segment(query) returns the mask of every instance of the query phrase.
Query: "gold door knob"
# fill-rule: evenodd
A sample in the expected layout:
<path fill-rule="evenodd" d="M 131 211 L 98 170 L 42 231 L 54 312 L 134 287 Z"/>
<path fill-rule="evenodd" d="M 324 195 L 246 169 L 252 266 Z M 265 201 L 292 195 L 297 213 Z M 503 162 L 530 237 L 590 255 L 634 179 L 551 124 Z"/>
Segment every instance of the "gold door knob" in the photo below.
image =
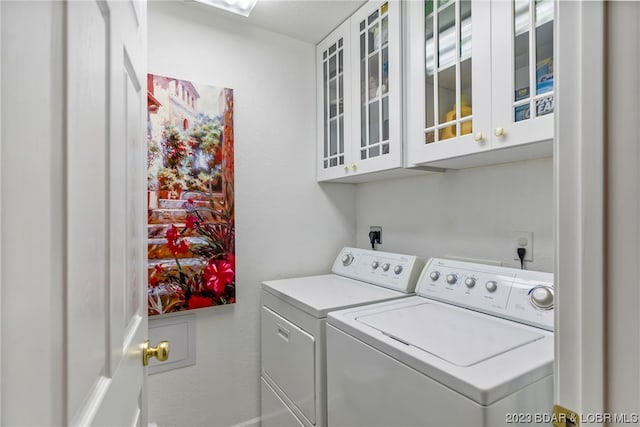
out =
<path fill-rule="evenodd" d="M 483 133 L 481 132 L 477 132 L 474 136 L 474 140 L 477 142 L 479 142 L 483 141 L 484 137 Z"/>
<path fill-rule="evenodd" d="M 155 347 L 150 347 L 148 339 L 143 345 L 143 366 L 147 366 L 150 358 L 155 357 L 160 361 L 166 361 L 169 356 L 170 346 L 168 341 L 162 341 Z"/>
<path fill-rule="evenodd" d="M 353 171 L 355 171 L 357 167 L 358 166 L 354 163 L 352 163 L 351 167 Z"/>
<path fill-rule="evenodd" d="M 346 165 L 344 165 L 344 169 L 345 173 L 348 173 L 349 169 L 350 168 Z"/>
<path fill-rule="evenodd" d="M 505 132 L 504 128 L 500 127 L 497 127 L 494 132 L 495 136 L 500 137 L 500 136 L 504 136 Z"/>

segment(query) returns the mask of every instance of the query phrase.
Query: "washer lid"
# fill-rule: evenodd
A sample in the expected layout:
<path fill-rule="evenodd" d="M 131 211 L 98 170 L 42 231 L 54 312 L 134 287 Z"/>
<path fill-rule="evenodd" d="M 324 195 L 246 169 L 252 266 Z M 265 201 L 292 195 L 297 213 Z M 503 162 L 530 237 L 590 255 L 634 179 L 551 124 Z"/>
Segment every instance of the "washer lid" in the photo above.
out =
<path fill-rule="evenodd" d="M 404 293 L 333 274 L 277 280 L 263 282 L 262 286 L 264 290 L 317 318 L 324 318 L 329 311 L 337 310 L 356 306 L 371 303 L 394 299 L 409 296 Z"/>
<path fill-rule="evenodd" d="M 487 316 L 470 311 L 466 312 L 452 310 L 444 306 L 430 303 L 425 303 L 372 314 L 359 316 L 356 320 L 375 329 L 392 338 L 420 349 L 457 366 L 468 367 L 519 347 L 543 338 L 542 334 L 493 320 Z"/>

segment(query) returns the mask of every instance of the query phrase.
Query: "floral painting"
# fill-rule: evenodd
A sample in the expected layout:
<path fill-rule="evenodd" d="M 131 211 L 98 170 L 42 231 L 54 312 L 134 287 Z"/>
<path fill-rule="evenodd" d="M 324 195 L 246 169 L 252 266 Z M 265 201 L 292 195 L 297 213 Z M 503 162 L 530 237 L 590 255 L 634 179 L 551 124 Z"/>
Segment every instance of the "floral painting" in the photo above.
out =
<path fill-rule="evenodd" d="M 147 80 L 148 96 L 147 159 L 148 183 L 148 315 L 155 315 L 227 304 L 235 303 L 235 244 L 233 90 L 193 82 L 177 78 L 149 74 Z"/>

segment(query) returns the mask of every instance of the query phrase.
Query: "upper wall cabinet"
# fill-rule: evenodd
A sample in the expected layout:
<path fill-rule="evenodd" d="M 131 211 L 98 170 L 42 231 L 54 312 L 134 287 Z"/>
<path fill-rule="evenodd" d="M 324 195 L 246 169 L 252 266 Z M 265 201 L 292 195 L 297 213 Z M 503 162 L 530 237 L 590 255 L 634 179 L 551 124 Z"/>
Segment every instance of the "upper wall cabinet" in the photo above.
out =
<path fill-rule="evenodd" d="M 369 180 L 373 172 L 401 170 L 403 163 L 402 140 L 402 106 L 400 1 L 381 2 L 369 1 L 317 46 L 318 106 L 318 131 L 317 176 L 319 181 L 358 182 Z"/>
<path fill-rule="evenodd" d="M 438 0 L 434 1 L 410 1 L 406 3 L 407 131 L 407 164 L 412 165 L 425 165 L 450 168 L 460 168 L 547 156 L 552 154 L 554 89 L 553 68 L 553 23 L 554 5 L 552 0 L 471 1 L 465 0 Z"/>

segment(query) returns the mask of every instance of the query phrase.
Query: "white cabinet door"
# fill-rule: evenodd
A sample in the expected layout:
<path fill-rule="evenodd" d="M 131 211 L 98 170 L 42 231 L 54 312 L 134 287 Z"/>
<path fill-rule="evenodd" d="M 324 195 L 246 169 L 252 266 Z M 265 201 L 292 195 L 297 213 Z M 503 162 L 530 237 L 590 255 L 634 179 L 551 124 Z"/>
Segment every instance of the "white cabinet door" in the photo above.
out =
<path fill-rule="evenodd" d="M 146 423 L 146 397 L 143 392 L 146 372 L 142 365 L 142 345 L 147 335 L 146 278 L 146 219 L 145 178 L 146 140 L 145 135 L 146 5 L 144 1 L 106 1 L 84 2 L 68 1 L 67 6 L 67 89 L 66 210 L 66 261 L 64 267 L 67 277 L 65 314 L 66 360 L 67 371 L 64 385 L 66 425 L 104 425 L 139 426 Z"/>
<path fill-rule="evenodd" d="M 492 2 L 491 34 L 492 44 L 492 104 L 494 149 L 546 140 L 553 138 L 554 76 L 553 70 L 554 6 L 554 0 L 513 0 Z"/>
<path fill-rule="evenodd" d="M 508 0 L 487 1 L 448 0 L 442 1 L 409 2 L 407 17 L 407 161 L 409 165 L 423 164 L 449 168 L 477 166 L 548 156 L 552 154 L 554 89 L 553 64 L 554 0 Z M 499 149 L 520 146 L 512 151 Z"/>
<path fill-rule="evenodd" d="M 348 174 L 351 154 L 349 147 L 351 136 L 351 81 L 352 77 L 350 31 L 349 21 L 346 21 L 317 46 L 317 98 L 318 102 L 317 145 L 317 181 L 323 181 L 338 178 Z"/>
<path fill-rule="evenodd" d="M 401 167 L 403 162 L 402 143 L 402 118 L 401 99 L 402 92 L 401 65 L 401 6 L 399 1 L 369 1 L 350 18 L 351 28 L 353 81 L 352 92 L 353 122 L 351 144 L 352 161 L 350 165 L 350 174 L 361 174 Z"/>
<path fill-rule="evenodd" d="M 387 177 L 413 176 L 418 169 L 404 168 L 406 155 L 403 139 L 404 128 L 403 113 L 403 79 L 402 24 L 404 7 L 412 2 L 369 0 L 345 22 L 317 46 L 317 92 L 318 100 L 317 129 L 317 180 L 350 183 L 366 182 Z"/>
<path fill-rule="evenodd" d="M 417 164 L 481 152 L 491 148 L 490 128 L 491 124 L 491 50 L 490 18 L 491 4 L 487 1 L 451 0 L 447 1 L 412 1 L 407 3 L 407 48 L 406 52 L 407 76 L 407 159 L 409 164 Z"/>

